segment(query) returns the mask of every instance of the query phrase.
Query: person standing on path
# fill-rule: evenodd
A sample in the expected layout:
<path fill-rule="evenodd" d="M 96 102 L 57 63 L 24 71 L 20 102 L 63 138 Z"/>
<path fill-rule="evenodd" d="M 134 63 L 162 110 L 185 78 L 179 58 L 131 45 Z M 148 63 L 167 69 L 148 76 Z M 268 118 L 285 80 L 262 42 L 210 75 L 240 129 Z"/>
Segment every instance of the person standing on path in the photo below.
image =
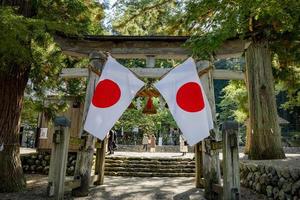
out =
<path fill-rule="evenodd" d="M 116 147 L 115 138 L 116 140 L 116 135 L 115 131 L 111 130 L 109 131 L 108 140 L 108 146 L 109 154 L 114 154 L 114 150 Z"/>
<path fill-rule="evenodd" d="M 155 138 L 154 134 L 152 134 L 150 140 L 150 152 L 155 152 L 156 142 L 156 136 Z"/>
<path fill-rule="evenodd" d="M 180 143 L 180 151 L 182 154 L 182 156 L 185 156 L 188 151 L 187 141 L 186 140 L 183 135 L 184 134 L 180 134 L 180 139 L 179 137 Z"/>
<path fill-rule="evenodd" d="M 147 134 L 144 134 L 142 142 L 143 146 L 143 151 L 145 148 L 146 153 L 148 151 L 148 147 L 149 139 Z"/>

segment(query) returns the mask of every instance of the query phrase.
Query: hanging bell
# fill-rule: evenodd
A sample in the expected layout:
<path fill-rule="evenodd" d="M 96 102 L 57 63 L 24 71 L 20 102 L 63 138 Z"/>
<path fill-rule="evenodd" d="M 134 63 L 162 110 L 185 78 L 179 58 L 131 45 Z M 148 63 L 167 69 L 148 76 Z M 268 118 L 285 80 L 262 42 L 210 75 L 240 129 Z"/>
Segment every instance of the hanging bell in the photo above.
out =
<path fill-rule="evenodd" d="M 146 105 L 143 110 L 143 113 L 146 114 L 155 114 L 157 113 L 156 109 L 153 104 L 152 97 L 150 96 L 147 101 Z"/>

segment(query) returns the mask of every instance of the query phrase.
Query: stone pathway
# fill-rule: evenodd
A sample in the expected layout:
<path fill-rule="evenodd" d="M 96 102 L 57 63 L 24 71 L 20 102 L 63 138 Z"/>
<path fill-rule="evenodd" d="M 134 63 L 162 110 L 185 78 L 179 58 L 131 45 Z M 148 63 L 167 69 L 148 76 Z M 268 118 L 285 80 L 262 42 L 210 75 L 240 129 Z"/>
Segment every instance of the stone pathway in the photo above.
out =
<path fill-rule="evenodd" d="M 70 192 L 66 192 L 65 199 L 80 200 L 197 200 L 204 200 L 203 193 L 204 193 L 203 189 L 198 189 L 194 187 L 194 178 L 178 177 L 180 178 L 164 177 L 153 177 L 149 178 L 133 177 L 110 177 L 106 176 L 104 180 L 104 185 L 100 186 L 92 186 L 90 190 L 90 196 L 78 198 L 71 197 Z M 36 174 L 32 175 L 26 175 L 27 183 L 27 188 L 25 191 L 17 193 L 0 193 L 0 200 L 50 200 L 54 199 L 46 196 L 46 191 L 48 178 L 44 175 L 39 175 Z M 265 196 L 257 194 L 248 189 L 242 188 L 241 191 L 241 200 L 262 200 L 266 199 Z"/>
<path fill-rule="evenodd" d="M 179 178 L 161 177 L 142 178 L 138 177 L 105 177 L 105 184 L 102 186 L 95 187 L 91 189 L 90 197 L 78 198 L 78 200 L 100 199 L 115 200 L 169 200 L 167 199 L 182 200 L 188 199 L 192 200 L 195 199 L 203 200 L 203 190 L 201 189 L 194 188 L 194 178 L 178 177 Z"/>

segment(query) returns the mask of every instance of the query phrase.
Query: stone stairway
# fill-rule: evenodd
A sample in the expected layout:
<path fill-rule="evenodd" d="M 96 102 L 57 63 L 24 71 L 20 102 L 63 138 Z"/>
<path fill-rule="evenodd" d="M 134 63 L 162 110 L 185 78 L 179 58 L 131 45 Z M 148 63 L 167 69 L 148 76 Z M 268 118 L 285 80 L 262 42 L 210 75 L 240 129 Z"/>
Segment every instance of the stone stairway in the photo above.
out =
<path fill-rule="evenodd" d="M 195 164 L 194 160 L 187 158 L 151 158 L 129 157 L 113 157 L 107 156 L 105 162 L 105 175 L 112 176 L 120 176 L 143 177 L 195 177 Z"/>

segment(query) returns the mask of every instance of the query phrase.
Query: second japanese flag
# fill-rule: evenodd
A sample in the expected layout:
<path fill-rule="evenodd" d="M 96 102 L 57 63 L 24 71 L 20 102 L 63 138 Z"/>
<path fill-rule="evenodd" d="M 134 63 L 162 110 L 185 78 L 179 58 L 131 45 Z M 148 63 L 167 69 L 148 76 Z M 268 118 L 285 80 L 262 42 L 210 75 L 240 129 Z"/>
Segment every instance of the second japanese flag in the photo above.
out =
<path fill-rule="evenodd" d="M 100 78 L 96 86 L 92 100 L 89 109 L 85 123 L 84 129 L 91 134 L 102 140 L 104 139 L 106 135 L 129 105 L 136 94 L 142 87 L 145 83 L 140 80 L 128 69 L 117 62 L 116 60 L 109 56 L 107 61 L 105 65 Z"/>
<path fill-rule="evenodd" d="M 172 70 L 161 80 L 157 83 L 155 85 L 166 101 L 169 107 L 170 111 L 179 127 L 190 145 L 194 145 L 209 135 L 209 131 L 213 128 L 213 124 L 211 110 L 206 96 L 197 73 L 195 62 L 191 57 L 183 63 L 178 66 Z"/>

